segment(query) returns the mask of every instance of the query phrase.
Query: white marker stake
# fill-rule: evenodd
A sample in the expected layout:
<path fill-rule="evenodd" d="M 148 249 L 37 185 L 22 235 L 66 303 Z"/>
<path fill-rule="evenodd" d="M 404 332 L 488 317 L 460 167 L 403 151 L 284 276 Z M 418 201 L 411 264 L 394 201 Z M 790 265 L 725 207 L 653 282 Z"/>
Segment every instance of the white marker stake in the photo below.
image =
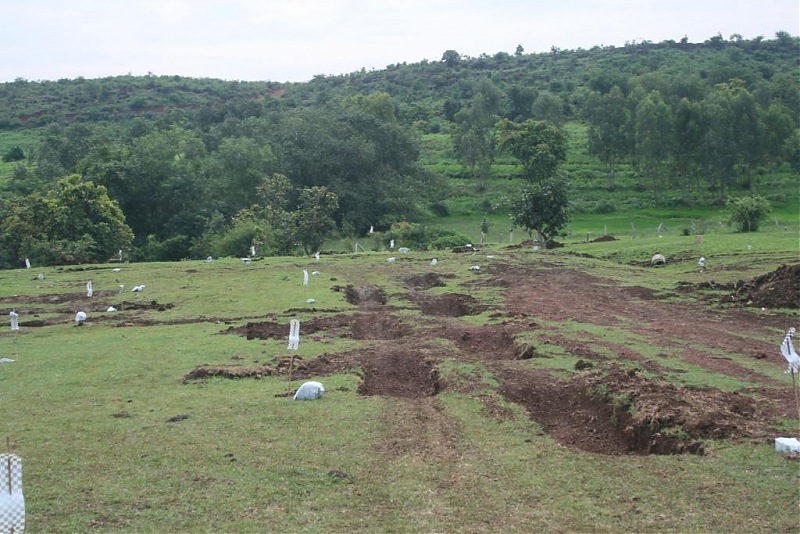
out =
<path fill-rule="evenodd" d="M 19 329 L 19 316 L 16 312 L 12 311 L 9 313 L 11 329 L 13 331 L 18 331 Z"/>
<path fill-rule="evenodd" d="M 93 295 L 93 289 L 92 282 L 90 281 L 88 281 L 86 285 L 87 295 L 87 297 L 92 297 Z"/>
<path fill-rule="evenodd" d="M 300 324 L 298 320 L 294 319 L 290 321 L 290 328 L 288 350 L 297 351 L 299 346 L 300 336 Z M 294 352 L 291 354 L 288 377 L 290 392 L 292 388 L 292 376 L 294 356 Z"/>
<path fill-rule="evenodd" d="M 28 258 L 25 258 L 25 264 L 27 269 L 29 269 L 31 268 L 31 264 Z"/>
<path fill-rule="evenodd" d="M 395 240 L 393 239 L 391 240 L 390 241 L 390 249 L 394 249 L 395 245 Z"/>
<path fill-rule="evenodd" d="M 303 270 L 303 285 L 306 286 L 308 285 L 309 281 L 309 275 L 307 270 Z"/>
<path fill-rule="evenodd" d="M 320 261 L 320 253 L 318 250 L 315 254 L 315 259 L 316 261 Z"/>
<path fill-rule="evenodd" d="M 22 488 L 22 461 L 17 455 L 0 453 L 0 532 L 20 534 L 25 530 L 25 506 Z"/>
<path fill-rule="evenodd" d="M 299 342 L 300 338 L 299 337 L 300 328 L 300 324 L 298 320 L 294 319 L 290 323 L 290 330 L 289 337 L 288 350 L 298 350 Z"/>

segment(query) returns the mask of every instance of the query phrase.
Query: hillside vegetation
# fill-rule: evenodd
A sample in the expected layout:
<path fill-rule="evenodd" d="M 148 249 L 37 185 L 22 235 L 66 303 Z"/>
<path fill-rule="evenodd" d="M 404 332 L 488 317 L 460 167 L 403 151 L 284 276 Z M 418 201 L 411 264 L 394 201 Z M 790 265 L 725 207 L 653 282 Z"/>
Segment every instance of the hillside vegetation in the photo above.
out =
<path fill-rule="evenodd" d="M 308 83 L 242 82 L 149 75 L 0 84 L 0 185 L 5 193 L 0 208 L 0 265 L 18 265 L 27 256 L 43 264 L 105 260 L 121 251 L 134 260 L 165 260 L 212 255 L 245 255 L 253 246 L 260 255 L 306 253 L 375 231 L 388 240 L 404 232 L 397 224 L 422 223 L 431 231 L 415 237 L 412 245 L 424 247 L 463 240 L 462 220 L 476 228 L 482 219 L 500 228 L 510 227 L 509 210 L 521 187 L 542 178 L 505 149 L 499 124 L 530 125 L 544 121 L 563 131 L 568 149 L 553 178 L 568 185 L 572 224 L 559 231 L 577 234 L 576 218 L 595 215 L 594 227 L 609 226 L 601 219 L 645 210 L 659 218 L 707 219 L 709 210 L 715 210 L 714 224 L 725 219 L 721 211 L 728 198 L 758 194 L 771 203 L 778 226 L 798 212 L 797 183 L 800 161 L 797 38 L 779 31 L 772 40 L 712 37 L 703 43 L 663 41 L 525 55 L 524 50 L 471 58 L 446 50 L 441 61 L 392 65 L 383 70 L 317 77 Z M 83 198 L 93 198 L 91 210 L 79 208 Z M 107 231 L 125 224 L 131 231 Z"/>

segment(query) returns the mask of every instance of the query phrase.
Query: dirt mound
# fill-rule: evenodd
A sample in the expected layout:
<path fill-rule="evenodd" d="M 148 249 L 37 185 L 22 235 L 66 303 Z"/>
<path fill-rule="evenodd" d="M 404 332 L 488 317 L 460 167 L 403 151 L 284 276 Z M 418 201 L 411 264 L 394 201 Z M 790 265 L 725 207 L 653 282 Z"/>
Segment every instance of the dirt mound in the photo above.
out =
<path fill-rule="evenodd" d="M 184 383 L 197 380 L 202 380 L 210 378 L 217 377 L 232 379 L 251 378 L 259 378 L 271 376 L 275 375 L 275 369 L 269 366 L 259 366 L 251 367 L 232 365 L 201 365 L 196 367 L 188 373 L 182 376 L 180 380 Z"/>
<path fill-rule="evenodd" d="M 737 283 L 733 294 L 729 298 L 728 302 L 732 301 L 745 304 L 749 306 L 772 308 L 800 308 L 800 264 L 794 265 L 785 265 L 772 272 L 758 277 L 748 282 L 741 282 Z"/>
<path fill-rule="evenodd" d="M 352 334 L 355 339 L 366 339 L 389 340 L 399 339 L 413 334 L 413 329 L 408 325 L 403 323 L 396 317 L 391 315 L 377 314 L 372 313 L 370 314 L 356 314 L 353 318 L 350 324 Z"/>
<path fill-rule="evenodd" d="M 420 290 L 424 290 L 436 287 L 444 287 L 448 284 L 441 279 L 451 279 L 456 278 L 454 274 L 424 273 L 426 274 L 412 275 L 399 278 L 403 284 L 410 288 Z"/>
<path fill-rule="evenodd" d="M 604 235 L 606 236 L 601 236 L 589 241 L 591 243 L 593 243 L 614 241 L 618 240 L 614 237 L 609 235 Z"/>
<path fill-rule="evenodd" d="M 625 370 L 613 365 L 606 375 L 595 373 L 582 378 L 588 390 L 594 391 L 597 398 L 615 407 L 617 414 L 617 428 L 623 430 L 631 450 L 656 454 L 693 453 L 703 454 L 702 439 L 738 439 L 764 436 L 768 431 L 768 424 L 762 416 L 757 416 L 758 408 L 754 399 L 749 396 L 725 392 L 711 388 L 679 387 L 669 382 L 650 380 L 634 370 Z"/>
<path fill-rule="evenodd" d="M 345 372 L 357 364 L 354 357 L 347 355 L 331 355 L 327 353 L 308 361 L 297 355 L 293 357 L 289 356 L 278 358 L 273 365 L 246 366 L 221 364 L 217 365 L 204 364 L 196 367 L 191 371 L 180 378 L 183 383 L 217 377 L 231 379 L 238 379 L 249 378 L 258 379 L 270 376 L 291 376 L 292 379 L 299 380 Z"/>
<path fill-rule="evenodd" d="M 505 327 L 487 326 L 485 327 L 474 327 L 448 333 L 447 337 L 456 343 L 463 357 L 474 358 L 480 360 L 506 360 L 529 359 L 536 356 L 535 348 L 528 344 L 517 343 L 515 339 L 515 332 Z"/>
<path fill-rule="evenodd" d="M 334 286 L 330 289 L 334 291 L 344 291 L 346 301 L 351 304 L 363 307 L 367 307 L 385 305 L 387 301 L 387 297 L 384 289 L 376 286 L 367 285 L 356 287 L 351 284 L 344 287 L 340 286 Z"/>
<path fill-rule="evenodd" d="M 400 348 L 399 349 L 371 351 L 361 355 L 360 360 L 364 375 L 357 392 L 362 395 L 379 395 L 406 398 L 417 398 L 435 396 L 439 390 L 439 375 L 434 362 L 428 359 L 419 351 Z"/>
<path fill-rule="evenodd" d="M 412 333 L 412 328 L 391 315 L 371 313 L 361 313 L 350 316 L 343 314 L 327 317 L 316 318 L 301 322 L 300 331 L 303 336 L 314 334 L 323 331 L 327 337 L 353 338 L 363 340 L 369 339 L 384 340 L 390 340 L 399 339 Z M 249 340 L 256 339 L 288 339 L 289 324 L 270 321 L 262 322 L 249 322 L 242 326 L 228 328 L 220 333 L 242 335 Z"/>
<path fill-rule="evenodd" d="M 288 339 L 289 329 L 289 322 L 281 323 L 269 321 L 263 322 L 248 322 L 244 326 L 236 327 L 230 327 L 219 333 L 243 335 L 249 340 L 256 339 Z M 313 334 L 321 330 L 327 331 L 333 334 L 341 334 L 342 329 L 349 326 L 351 320 L 349 316 L 345 315 L 339 315 L 331 317 L 323 317 L 301 322 L 300 330 L 302 335 L 306 335 Z M 347 337 L 346 333 L 343 337 Z"/>
<path fill-rule="evenodd" d="M 682 388 L 667 382 L 648 379 L 634 370 L 626 370 L 612 365 L 607 372 L 595 372 L 576 376 L 568 381 L 557 380 L 545 371 L 521 370 L 499 372 L 502 382 L 501 391 L 509 399 L 526 407 L 530 414 L 553 438 L 563 445 L 603 454 L 704 454 L 703 439 L 739 439 L 761 437 L 768 433 L 768 424 L 758 412 L 758 407 L 752 397 L 706 388 Z"/>
<path fill-rule="evenodd" d="M 476 315 L 488 308 L 480 304 L 478 300 L 469 295 L 454 293 L 449 293 L 441 295 L 431 295 L 420 293 L 416 293 L 409 296 L 409 299 L 419 306 L 423 314 L 429 315 L 453 317 L 457 317 L 469 315 Z"/>

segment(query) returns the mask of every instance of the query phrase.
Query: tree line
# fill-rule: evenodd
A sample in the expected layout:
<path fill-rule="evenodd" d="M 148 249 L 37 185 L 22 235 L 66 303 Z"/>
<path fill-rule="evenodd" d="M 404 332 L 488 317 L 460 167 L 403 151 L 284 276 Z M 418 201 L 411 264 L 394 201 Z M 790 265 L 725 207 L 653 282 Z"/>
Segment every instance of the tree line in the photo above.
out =
<path fill-rule="evenodd" d="M 39 144 L 26 150 L 11 150 L 4 159 L 18 162 L 0 205 L 0 265 L 13 266 L 29 255 L 46 262 L 102 261 L 124 249 L 131 259 L 156 260 L 243 254 L 254 245 L 263 255 L 315 251 L 333 230 L 345 236 L 364 234 L 369 227 L 388 231 L 396 222 L 425 220 L 447 194 L 446 177 L 430 174 L 419 162 L 421 135 L 448 133 L 454 154 L 480 190 L 489 186 L 496 157 L 503 152 L 513 155 L 527 184 L 512 207 L 519 225 L 536 231 L 545 243 L 559 231 L 568 217 L 568 176 L 558 170 L 566 158 L 565 122 L 582 122 L 588 131 L 588 150 L 605 170 L 605 188 L 614 190 L 620 164 L 632 165 L 643 188 L 650 188 L 656 205 L 667 190 L 709 190 L 720 204 L 733 188 L 749 189 L 755 173 L 773 169 L 800 170 L 800 99 L 795 74 L 797 39 L 781 33 L 775 41 L 712 40 L 699 47 L 684 43 L 640 44 L 619 49 L 602 48 L 528 55 L 522 51 L 468 59 L 449 49 L 439 62 L 391 66 L 383 71 L 354 73 L 283 87 L 257 82 L 227 86 L 226 82 L 205 80 L 198 84 L 176 77 L 123 77 L 107 92 L 102 81 L 75 80 L 81 98 L 97 103 L 109 95 L 123 95 L 130 109 L 148 110 L 153 94 L 166 106 L 140 114 L 122 115 L 117 111 L 67 120 L 56 113 L 39 115 Z M 67 92 L 73 104 L 77 98 L 69 81 L 46 83 L 21 81 L 0 85 L 0 99 L 23 103 L 25 87 L 35 87 L 37 97 L 47 101 L 47 87 Z M 82 210 L 75 198 L 87 198 L 94 208 Z M 69 101 L 53 107 L 69 112 Z"/>
<path fill-rule="evenodd" d="M 204 126 L 163 117 L 161 121 L 138 120 L 122 124 L 50 124 L 30 158 L 16 168 L 8 186 L 15 196 L 0 206 L 0 247 L 5 265 L 15 265 L 28 254 L 47 261 L 102 261 L 124 248 L 132 259 L 157 260 L 244 254 L 255 244 L 262 255 L 315 251 L 335 227 L 350 235 L 366 232 L 369 227 L 388 228 L 393 222 L 421 219 L 420 208 L 442 188 L 418 163 L 418 146 L 411 132 L 397 123 L 389 94 L 350 97 L 321 108 L 256 113 L 243 118 L 228 116 L 221 122 Z M 102 221 L 91 212 L 72 209 L 72 219 L 87 219 L 68 231 L 53 220 L 59 211 L 35 209 L 44 197 L 68 210 L 77 206 L 64 201 L 61 189 L 79 187 L 93 191 L 87 202 L 116 205 L 120 209 L 106 211 Z M 122 223 L 131 232 L 117 232 L 118 240 L 96 240 L 90 230 L 92 220 L 118 229 Z M 80 251 L 67 244 L 84 238 Z"/>

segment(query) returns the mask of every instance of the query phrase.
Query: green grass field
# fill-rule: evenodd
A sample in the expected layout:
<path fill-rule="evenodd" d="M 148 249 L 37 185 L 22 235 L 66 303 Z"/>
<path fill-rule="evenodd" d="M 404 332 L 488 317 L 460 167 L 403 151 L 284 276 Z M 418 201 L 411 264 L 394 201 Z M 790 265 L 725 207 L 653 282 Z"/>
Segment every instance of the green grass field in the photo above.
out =
<path fill-rule="evenodd" d="M 16 361 L 0 366 L 4 449 L 17 453 L 23 460 L 28 532 L 542 532 L 785 532 L 797 530 L 798 464 L 775 453 L 771 442 L 711 440 L 706 455 L 603 455 L 562 447 L 517 405 L 502 399 L 493 373 L 479 362 L 468 363 L 443 356 L 454 348 L 444 340 L 426 350 L 441 351 L 440 374 L 448 384 L 477 383 L 475 391 L 453 386 L 426 400 L 359 395 L 363 371 L 357 367 L 320 378 L 328 391 L 319 402 L 295 402 L 283 395 L 300 385 L 284 376 L 243 379 L 214 378 L 183 383 L 181 377 L 200 365 L 271 366 L 289 354 L 285 339 L 252 339 L 223 333 L 229 328 L 260 320 L 285 324 L 297 317 L 303 325 L 318 318 L 362 312 L 333 287 L 367 284 L 383 287 L 402 322 L 418 329 L 429 321 L 403 299 L 400 277 L 430 271 L 430 258 L 439 257 L 441 272 L 452 276 L 438 293 L 469 290 L 476 299 L 495 305 L 503 300 L 502 288 L 474 285 L 468 268 L 475 258 L 443 252 L 415 252 L 388 265 L 385 253 L 325 256 L 319 263 L 307 258 L 270 258 L 245 266 L 238 260 L 34 268 L 0 272 L 0 297 L 6 316 L 13 308 L 21 313 L 21 330 L 14 335 L 6 326 L 0 337 L 0 355 Z M 501 261 L 532 263 L 545 258 L 560 265 L 659 290 L 673 287 L 679 280 L 702 281 L 695 264 L 697 254 L 704 254 L 722 282 L 734 276 L 758 275 L 798 258 L 797 229 L 767 228 L 749 237 L 720 229 L 706 234 L 702 247 L 677 232 L 674 223 L 661 239 L 653 229 L 636 238 L 589 245 L 578 239 L 557 250 L 537 254 L 491 246 Z M 546 323 L 549 332 L 605 336 L 667 366 L 679 366 L 671 352 L 651 350 L 645 337 L 576 323 Z M 355 339 L 324 330 L 305 336 L 301 325 L 300 359 L 373 348 L 376 341 Z M 550 369 L 564 376 L 572 374 L 575 357 L 554 345 L 548 359 L 529 360 L 526 369 Z M 742 384 L 684 365 L 683 381 L 736 390 Z M 630 263 L 648 259 L 655 250 L 678 259 L 655 271 Z M 488 313 L 462 318 L 464 328 L 499 322 Z M 489 394 L 507 415 L 493 418 L 479 399 Z M 790 379 L 771 366 L 756 362 L 752 366 L 784 382 Z M 76 328 L 72 319 L 79 308 L 89 312 L 88 324 Z M 321 272 L 302 286 L 302 269 Z M 86 281 L 93 281 L 95 297 L 84 297 Z M 135 296 L 129 288 L 146 283 L 145 291 Z M 797 322 L 796 310 L 785 310 L 788 321 Z M 476 223 L 464 220 L 464 233 Z M 120 311 L 105 312 L 110 303 Z M 797 425 L 787 419 L 787 432 Z M 654 225 L 643 217 L 641 227 Z"/>

